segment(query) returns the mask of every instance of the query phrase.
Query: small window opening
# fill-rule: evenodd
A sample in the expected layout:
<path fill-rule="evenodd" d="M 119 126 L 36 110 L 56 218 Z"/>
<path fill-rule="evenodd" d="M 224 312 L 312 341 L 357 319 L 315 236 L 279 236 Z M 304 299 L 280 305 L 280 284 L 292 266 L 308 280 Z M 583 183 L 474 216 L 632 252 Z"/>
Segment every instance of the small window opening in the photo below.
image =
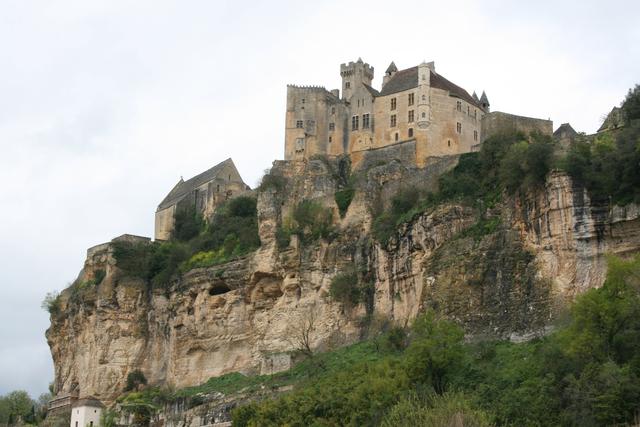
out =
<path fill-rule="evenodd" d="M 399 137 L 399 135 L 397 131 L 395 134 L 395 141 L 398 141 Z"/>
<path fill-rule="evenodd" d="M 413 128 L 409 128 L 408 130 L 408 134 L 409 138 L 413 137 Z"/>

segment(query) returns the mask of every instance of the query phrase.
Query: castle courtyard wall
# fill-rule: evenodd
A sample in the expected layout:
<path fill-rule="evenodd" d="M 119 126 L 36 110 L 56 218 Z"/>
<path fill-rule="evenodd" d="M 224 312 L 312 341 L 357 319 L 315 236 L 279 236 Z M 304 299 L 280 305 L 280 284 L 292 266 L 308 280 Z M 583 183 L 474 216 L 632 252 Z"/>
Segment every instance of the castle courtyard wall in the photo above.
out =
<path fill-rule="evenodd" d="M 553 122 L 549 120 L 540 119 L 515 115 L 502 112 L 491 112 L 484 116 L 482 122 L 482 141 L 486 140 L 490 136 L 502 133 L 518 131 L 527 134 L 534 132 L 538 132 L 545 135 L 552 135 L 553 131 Z"/>

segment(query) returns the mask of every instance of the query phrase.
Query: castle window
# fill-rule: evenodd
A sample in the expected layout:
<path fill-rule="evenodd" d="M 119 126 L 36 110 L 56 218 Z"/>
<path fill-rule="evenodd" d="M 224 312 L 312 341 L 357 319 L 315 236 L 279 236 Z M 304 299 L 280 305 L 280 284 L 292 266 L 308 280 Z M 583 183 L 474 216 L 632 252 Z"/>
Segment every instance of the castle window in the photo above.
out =
<path fill-rule="evenodd" d="M 421 116 L 423 119 L 426 118 L 426 113 L 424 112 L 422 112 Z"/>
<path fill-rule="evenodd" d="M 456 125 L 456 127 L 457 133 L 461 133 L 462 129 L 462 125 L 459 121 Z"/>
<path fill-rule="evenodd" d="M 477 141 L 478 139 L 478 132 L 476 131 L 474 131 L 474 141 Z"/>
<path fill-rule="evenodd" d="M 228 175 L 228 180 L 231 181 L 231 175 Z"/>
<path fill-rule="evenodd" d="M 393 98 L 389 101 L 391 102 L 391 106 L 390 108 L 391 110 L 395 110 L 396 108 L 396 98 Z"/>
<path fill-rule="evenodd" d="M 350 88 L 350 82 L 346 81 L 348 82 L 345 82 L 345 88 L 348 89 Z"/>
<path fill-rule="evenodd" d="M 362 119 L 362 128 L 364 129 L 368 129 L 370 126 L 370 114 L 366 113 L 368 114 L 363 114 Z"/>
<path fill-rule="evenodd" d="M 335 107 L 332 107 L 331 110 L 331 114 L 335 114 Z"/>
<path fill-rule="evenodd" d="M 330 144 L 332 142 L 332 138 L 330 135 L 328 140 Z"/>
<path fill-rule="evenodd" d="M 399 137 L 399 136 L 398 132 L 396 132 L 394 137 L 395 141 L 398 141 Z"/>
<path fill-rule="evenodd" d="M 451 145 L 451 141 L 449 139 L 448 141 L 448 147 L 452 146 Z"/>
<path fill-rule="evenodd" d="M 359 116 L 352 116 L 352 129 L 353 131 L 358 130 L 359 126 Z"/>
<path fill-rule="evenodd" d="M 329 123 L 329 131 L 334 131 L 335 129 L 335 123 L 331 122 L 333 123 Z"/>
<path fill-rule="evenodd" d="M 478 118 L 477 117 L 477 110 L 474 109 L 474 119 Z"/>
<path fill-rule="evenodd" d="M 408 113 L 408 122 L 410 123 L 414 122 L 414 110 L 409 110 Z"/>
<path fill-rule="evenodd" d="M 396 127 L 397 122 L 396 115 L 394 114 L 390 116 L 390 126 L 392 127 Z"/>
<path fill-rule="evenodd" d="M 413 128 L 409 128 L 408 131 L 408 137 L 411 138 L 413 137 L 414 133 Z"/>
<path fill-rule="evenodd" d="M 217 192 L 220 192 L 220 186 L 218 183 L 217 188 Z"/>
<path fill-rule="evenodd" d="M 305 98 L 302 98 L 301 102 L 303 103 L 301 104 L 305 104 Z"/>
<path fill-rule="evenodd" d="M 408 106 L 410 106 L 414 105 L 414 93 L 410 93 L 409 95 L 408 93 Z"/>
<path fill-rule="evenodd" d="M 467 110 L 467 114 L 470 115 L 470 108 L 468 105 Z"/>
<path fill-rule="evenodd" d="M 426 95 L 422 95 L 422 101 L 426 101 Z"/>
<path fill-rule="evenodd" d="M 357 106 L 360 107 L 360 99 L 358 99 Z"/>
<path fill-rule="evenodd" d="M 461 101 L 457 101 L 456 107 L 457 111 L 462 111 L 462 105 Z"/>
<path fill-rule="evenodd" d="M 296 128 L 303 128 L 304 126 L 304 122 L 302 120 L 298 120 L 296 123 Z"/>

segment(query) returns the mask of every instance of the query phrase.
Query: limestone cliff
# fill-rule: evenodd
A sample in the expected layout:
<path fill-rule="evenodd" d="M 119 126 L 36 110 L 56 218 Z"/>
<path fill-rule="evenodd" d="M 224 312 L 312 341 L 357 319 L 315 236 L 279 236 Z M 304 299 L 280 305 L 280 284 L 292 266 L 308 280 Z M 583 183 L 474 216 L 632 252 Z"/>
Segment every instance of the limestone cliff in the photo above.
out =
<path fill-rule="evenodd" d="M 409 168 L 397 161 L 365 161 L 360 163 L 355 194 L 344 218 L 340 218 L 333 194 L 347 183 L 348 166 L 340 161 L 276 162 L 270 174 L 281 178 L 281 186 L 267 187 L 258 193 L 258 215 L 261 246 L 256 252 L 223 265 L 191 270 L 170 284 L 168 291 L 150 288 L 144 281 L 127 277 L 116 267 L 110 243 L 92 249 L 75 286 L 62 293 L 60 314 L 54 315 L 47 336 L 54 360 L 56 389 L 59 395 L 73 391 L 111 401 L 122 392 L 128 371 L 142 369 L 150 383 L 178 387 L 195 385 L 227 372 L 270 373 L 289 368 L 300 328 L 309 328 L 311 348 L 320 350 L 360 339 L 374 318 L 385 318 L 403 326 L 428 307 L 461 322 L 469 333 L 516 338 L 543 331 L 553 318 L 556 302 L 573 297 L 584 290 L 601 284 L 605 275 L 604 254 L 637 251 L 640 247 L 640 207 L 633 205 L 622 208 L 592 203 L 585 190 L 559 172 L 550 175 L 545 189 L 522 199 L 508 200 L 482 216 L 500 218 L 495 229 L 479 235 L 471 232 L 478 223 L 480 213 L 462 205 L 447 204 L 425 211 L 401 226 L 385 245 L 370 237 L 372 213 L 387 204 L 397 188 L 411 184 L 433 189 L 438 174 L 456 164 L 456 157 L 444 158 L 423 169 Z M 336 232 L 329 238 L 303 244 L 294 237 L 285 249 L 278 246 L 277 231 L 298 201 L 311 198 L 332 209 Z M 329 296 L 330 281 L 338 273 L 354 266 L 361 280 L 368 282 L 372 290 L 363 303 L 351 307 L 335 301 Z M 76 286 L 88 283 L 101 269 L 106 275 L 97 286 Z"/>

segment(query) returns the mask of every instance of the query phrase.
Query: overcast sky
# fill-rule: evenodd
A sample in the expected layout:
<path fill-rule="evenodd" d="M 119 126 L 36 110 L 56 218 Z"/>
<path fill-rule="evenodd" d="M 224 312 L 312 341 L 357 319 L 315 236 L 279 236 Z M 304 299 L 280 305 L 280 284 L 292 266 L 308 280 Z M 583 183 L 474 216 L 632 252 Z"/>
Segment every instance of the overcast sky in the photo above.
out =
<path fill-rule="evenodd" d="M 414 2 L 279 1 L 61 0 L 0 0 L 0 192 L 3 204 L 0 217 L 0 394 L 23 388 L 35 396 L 46 390 L 54 372 L 44 334 L 49 316 L 39 306 L 46 292 L 65 288 L 81 269 L 87 248 L 124 233 L 152 236 L 155 207 L 182 175 L 186 179 L 231 156 L 246 182 L 253 187 L 274 159 L 283 158 L 286 83 L 315 84 L 339 88 L 339 64 L 361 58 L 375 67 L 375 86 L 379 89 L 383 73 L 392 59 L 401 69 L 434 59 L 437 71 L 470 92 L 486 90 L 494 110 L 554 120 L 554 127 L 569 121 L 577 131 L 594 132 L 607 112 L 623 98 L 629 88 L 640 81 L 640 3 L 636 1 L 465 1 L 448 2 L 419 0 Z"/>

